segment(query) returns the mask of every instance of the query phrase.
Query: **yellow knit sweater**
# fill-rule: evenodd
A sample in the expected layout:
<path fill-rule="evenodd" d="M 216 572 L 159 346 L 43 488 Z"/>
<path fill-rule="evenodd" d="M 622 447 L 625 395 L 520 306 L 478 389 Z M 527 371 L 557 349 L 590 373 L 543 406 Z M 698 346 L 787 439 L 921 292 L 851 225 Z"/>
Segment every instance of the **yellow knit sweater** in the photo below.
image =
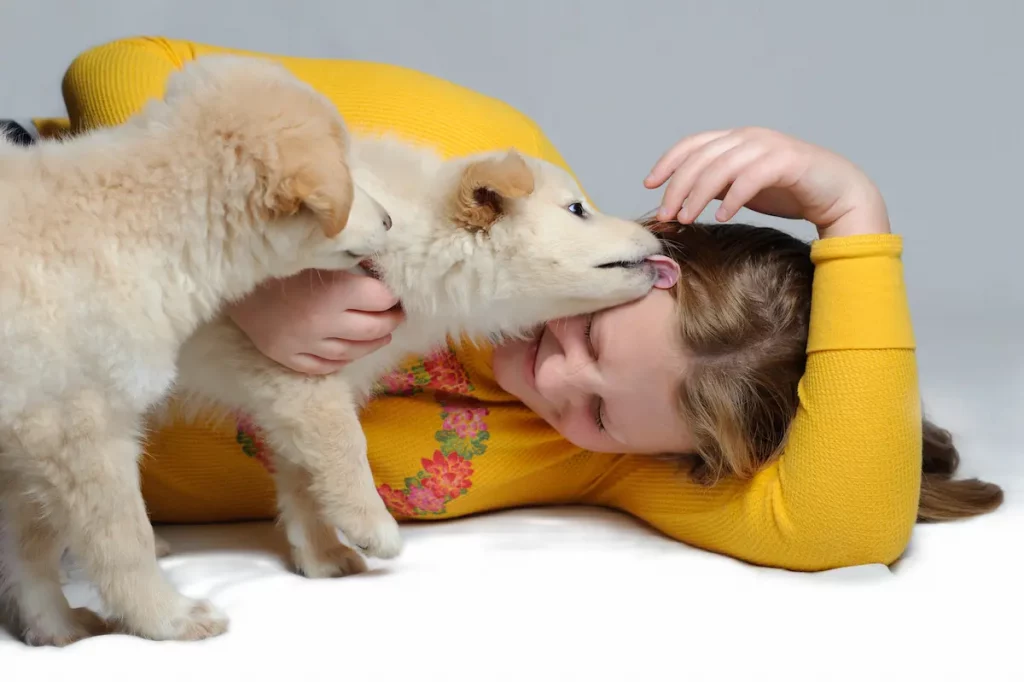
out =
<path fill-rule="evenodd" d="M 415 361 L 386 379 L 387 395 L 373 402 L 364 415 L 371 462 L 380 493 L 398 518 L 428 521 L 515 506 L 569 503 L 603 505 L 627 511 L 680 541 L 755 563 L 807 571 L 896 559 L 904 550 L 915 522 L 921 468 L 921 423 L 913 337 L 900 260 L 902 242 L 897 236 L 864 236 L 815 242 L 811 255 L 816 264 L 807 372 L 800 386 L 801 405 L 784 455 L 749 482 L 726 481 L 708 490 L 694 485 L 674 464 L 642 456 L 593 454 L 572 446 L 494 383 L 487 350 L 453 344 L 446 350 Z M 333 100 L 354 130 L 389 131 L 452 155 L 512 146 L 565 167 L 553 145 L 531 121 L 505 104 L 428 75 L 393 66 L 355 61 L 274 57 Z M 244 421 L 217 429 L 180 422 L 151 434 L 143 467 L 143 490 L 154 521 L 191 522 L 270 518 L 274 514 L 273 491 L 258 427 Z M 147 98 L 160 96 L 167 75 L 189 58 L 224 49 L 155 37 L 121 40 L 89 50 L 73 62 L 63 84 L 72 130 L 117 124 L 138 110 Z"/>

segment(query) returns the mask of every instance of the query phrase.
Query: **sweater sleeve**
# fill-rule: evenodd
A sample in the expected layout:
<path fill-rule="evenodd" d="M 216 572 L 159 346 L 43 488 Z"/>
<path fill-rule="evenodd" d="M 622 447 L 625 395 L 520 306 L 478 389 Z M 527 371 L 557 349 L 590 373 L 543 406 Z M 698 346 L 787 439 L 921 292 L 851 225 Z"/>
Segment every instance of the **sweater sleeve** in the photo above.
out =
<path fill-rule="evenodd" d="M 621 456 L 592 494 L 590 501 L 617 507 L 633 514 L 681 541 L 757 564 L 800 570 L 819 570 L 868 563 L 893 563 L 904 551 L 915 523 L 921 480 L 921 414 L 912 329 L 901 265 L 902 241 L 895 235 L 873 235 L 822 240 L 813 244 L 814 278 L 807 367 L 799 388 L 799 407 L 782 455 L 749 481 L 726 480 L 708 489 L 692 483 L 677 464 L 642 456 Z"/>

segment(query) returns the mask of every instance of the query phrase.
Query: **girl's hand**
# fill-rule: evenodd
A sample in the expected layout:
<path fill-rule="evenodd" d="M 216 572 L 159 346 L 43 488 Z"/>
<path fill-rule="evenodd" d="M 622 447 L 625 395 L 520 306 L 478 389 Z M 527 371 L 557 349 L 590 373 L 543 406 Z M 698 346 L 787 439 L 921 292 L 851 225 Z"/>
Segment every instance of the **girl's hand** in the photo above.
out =
<path fill-rule="evenodd" d="M 682 223 L 691 223 L 714 198 L 723 201 L 714 216 L 720 223 L 729 220 L 744 206 L 761 213 L 786 218 L 805 219 L 817 225 L 821 238 L 889 232 L 888 214 L 880 192 L 867 176 L 850 161 L 827 150 L 774 131 L 756 128 L 707 132 L 684 138 L 661 157 L 644 183 L 653 190 L 669 180 L 658 214 L 660 221 L 675 217 Z"/>
<path fill-rule="evenodd" d="M 370 277 L 346 272 L 306 271 L 287 279 L 267 282 L 248 297 L 230 308 L 227 313 L 264 355 L 297 372 L 322 375 L 331 373 L 389 343 L 391 334 L 404 318 L 396 298 L 383 283 Z"/>

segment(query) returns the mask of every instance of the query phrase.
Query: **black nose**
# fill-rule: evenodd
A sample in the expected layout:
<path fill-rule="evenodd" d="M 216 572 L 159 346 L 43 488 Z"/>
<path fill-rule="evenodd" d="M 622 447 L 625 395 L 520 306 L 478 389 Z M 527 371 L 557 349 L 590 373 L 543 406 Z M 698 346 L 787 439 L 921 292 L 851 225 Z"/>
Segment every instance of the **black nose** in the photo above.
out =
<path fill-rule="evenodd" d="M 389 214 L 385 213 L 382 222 L 386 231 L 391 229 L 392 225 L 392 219 Z"/>

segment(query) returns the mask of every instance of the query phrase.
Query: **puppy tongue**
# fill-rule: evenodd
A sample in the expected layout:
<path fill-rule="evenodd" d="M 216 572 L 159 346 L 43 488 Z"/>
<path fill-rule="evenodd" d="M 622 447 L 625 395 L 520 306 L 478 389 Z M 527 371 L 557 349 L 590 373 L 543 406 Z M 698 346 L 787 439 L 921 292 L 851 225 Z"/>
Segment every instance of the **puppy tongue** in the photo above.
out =
<path fill-rule="evenodd" d="M 668 289 L 675 285 L 680 276 L 680 269 L 677 263 L 670 258 L 660 255 L 646 257 L 646 261 L 653 264 L 657 273 L 657 278 L 654 284 L 654 288 L 664 289 Z"/>

